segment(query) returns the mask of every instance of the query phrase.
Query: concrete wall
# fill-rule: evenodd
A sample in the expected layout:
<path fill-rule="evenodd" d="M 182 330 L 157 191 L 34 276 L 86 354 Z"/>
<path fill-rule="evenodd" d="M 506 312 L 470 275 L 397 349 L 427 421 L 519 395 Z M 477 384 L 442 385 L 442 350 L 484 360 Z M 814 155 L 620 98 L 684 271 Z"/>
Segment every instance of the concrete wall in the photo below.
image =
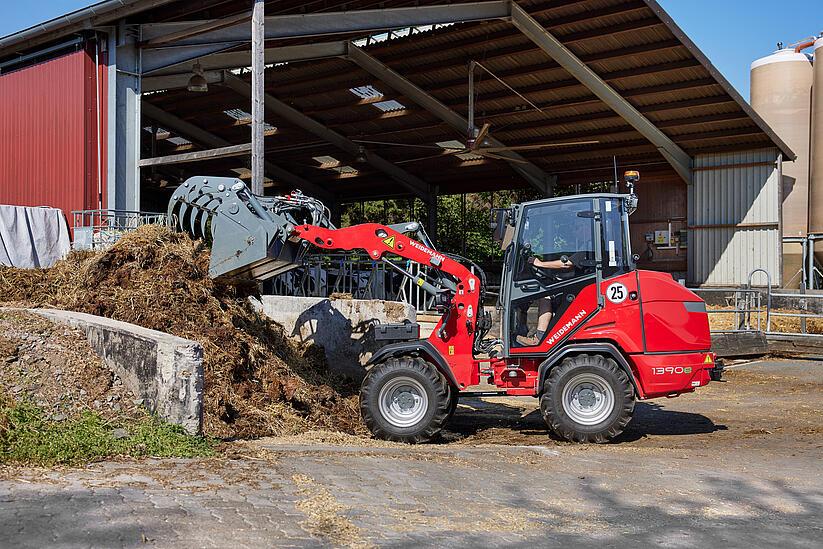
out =
<path fill-rule="evenodd" d="M 85 333 L 91 346 L 121 378 L 125 386 L 143 400 L 146 407 L 168 422 L 181 425 L 189 434 L 201 433 L 203 417 L 203 349 L 199 343 L 127 323 L 87 314 L 61 310 L 35 309 L 31 311 L 53 321 L 70 325 L 79 329 Z"/>
<path fill-rule="evenodd" d="M 400 323 L 406 320 L 416 321 L 416 313 L 413 307 L 404 303 L 388 301 L 279 296 L 262 296 L 262 301 L 252 300 L 253 304 L 267 316 L 282 325 L 288 334 L 302 343 L 313 343 L 323 347 L 329 366 L 334 372 L 360 378 L 363 374 L 362 367 L 376 350 L 385 343 L 374 341 L 374 323 Z"/>

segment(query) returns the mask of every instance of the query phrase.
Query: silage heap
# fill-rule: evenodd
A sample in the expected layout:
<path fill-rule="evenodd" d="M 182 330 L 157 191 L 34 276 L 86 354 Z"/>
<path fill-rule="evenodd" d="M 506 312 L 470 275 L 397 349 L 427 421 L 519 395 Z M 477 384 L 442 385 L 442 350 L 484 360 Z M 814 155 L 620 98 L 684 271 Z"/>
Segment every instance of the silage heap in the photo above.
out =
<path fill-rule="evenodd" d="M 256 288 L 217 283 L 208 277 L 209 250 L 202 242 L 160 226 L 149 225 L 125 236 L 104 253 L 74 252 L 51 268 L 43 270 L 26 270 L 0 267 L 0 303 L 66 309 L 108 317 L 198 341 L 204 348 L 205 383 L 204 432 L 209 435 L 223 437 L 252 437 L 297 433 L 309 429 L 327 429 L 351 433 L 361 429 L 357 402 L 350 385 L 328 375 L 322 352 L 299 348 L 287 338 L 282 327 L 255 312 L 247 299 Z"/>

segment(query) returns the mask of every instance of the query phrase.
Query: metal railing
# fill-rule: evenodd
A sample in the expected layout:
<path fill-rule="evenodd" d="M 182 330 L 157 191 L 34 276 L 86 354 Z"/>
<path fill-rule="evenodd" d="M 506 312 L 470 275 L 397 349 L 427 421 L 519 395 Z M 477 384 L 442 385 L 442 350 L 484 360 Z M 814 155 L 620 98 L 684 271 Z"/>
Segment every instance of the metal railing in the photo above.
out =
<path fill-rule="evenodd" d="M 125 234 L 147 224 L 166 224 L 167 216 L 161 213 L 106 209 L 73 211 L 73 229 L 74 233 L 73 248 L 78 249 L 102 249 L 111 246 Z"/>
<path fill-rule="evenodd" d="M 726 308 L 709 310 L 708 314 L 734 314 L 734 328 L 722 330 L 712 330 L 712 333 L 717 333 L 761 331 L 767 334 L 777 334 L 800 335 L 823 338 L 823 334 L 808 333 L 807 319 L 818 319 L 823 320 L 823 313 L 808 312 L 809 302 L 813 300 L 823 300 L 823 293 L 806 293 L 804 284 L 799 292 L 784 292 L 774 293 L 770 275 L 765 269 L 755 269 L 749 273 L 746 285 L 740 288 L 732 289 L 721 289 L 705 288 L 700 290 L 701 294 L 713 292 L 731 294 Z M 773 318 L 796 318 L 800 319 L 798 331 L 772 331 L 772 322 Z M 800 311 L 775 309 L 773 305 L 775 297 L 799 300 Z M 767 283 L 764 288 L 752 288 L 753 276 L 758 273 L 765 274 Z M 755 321 L 751 320 L 754 313 Z M 794 307 L 785 307 L 789 309 Z"/>
<path fill-rule="evenodd" d="M 790 285 L 799 278 L 801 283 L 803 283 L 807 289 L 818 289 L 823 288 L 823 271 L 821 271 L 819 263 L 815 259 L 815 252 L 816 242 L 823 239 L 823 233 L 810 233 L 805 236 L 789 237 L 783 237 L 782 242 L 787 243 L 802 244 L 802 259 L 800 268 L 785 284 Z"/>
<path fill-rule="evenodd" d="M 373 299 L 404 302 L 413 305 L 418 312 L 433 310 L 433 297 L 422 289 L 412 281 L 381 261 L 372 260 L 367 254 L 333 253 L 329 254 L 307 256 L 300 267 L 274 278 L 264 286 L 264 291 L 269 294 L 311 297 L 328 297 L 334 294 L 349 294 L 355 299 Z M 428 268 L 412 261 L 396 257 L 388 257 L 389 261 L 416 277 L 421 274 L 427 278 Z"/>

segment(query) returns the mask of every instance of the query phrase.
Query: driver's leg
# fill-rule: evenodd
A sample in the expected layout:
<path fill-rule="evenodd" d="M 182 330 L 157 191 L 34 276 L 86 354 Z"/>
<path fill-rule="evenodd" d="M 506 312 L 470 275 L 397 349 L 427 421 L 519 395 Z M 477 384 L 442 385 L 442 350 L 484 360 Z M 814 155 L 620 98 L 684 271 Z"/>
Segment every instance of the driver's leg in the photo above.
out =
<path fill-rule="evenodd" d="M 549 324 L 553 313 L 551 299 L 547 297 L 541 299 L 538 305 L 538 319 L 537 330 L 540 335 L 542 340 L 542 335 L 548 330 Z"/>
<path fill-rule="evenodd" d="M 538 316 L 537 331 L 531 336 L 524 336 L 520 335 L 516 337 L 517 343 L 523 346 L 536 346 L 542 341 L 549 326 L 550 321 L 552 317 L 552 309 L 551 298 L 547 296 L 538 300 Z"/>

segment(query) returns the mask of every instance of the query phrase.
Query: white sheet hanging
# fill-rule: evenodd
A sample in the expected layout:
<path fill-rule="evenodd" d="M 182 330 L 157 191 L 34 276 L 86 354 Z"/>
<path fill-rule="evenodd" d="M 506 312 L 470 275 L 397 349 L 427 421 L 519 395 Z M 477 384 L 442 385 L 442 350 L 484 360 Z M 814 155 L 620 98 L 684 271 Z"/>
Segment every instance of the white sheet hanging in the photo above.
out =
<path fill-rule="evenodd" d="M 40 268 L 49 267 L 68 253 L 71 247 L 69 232 L 65 217 L 60 209 L 43 207 L 29 207 L 0 205 L 0 264 L 10 266 L 25 268 Z"/>

